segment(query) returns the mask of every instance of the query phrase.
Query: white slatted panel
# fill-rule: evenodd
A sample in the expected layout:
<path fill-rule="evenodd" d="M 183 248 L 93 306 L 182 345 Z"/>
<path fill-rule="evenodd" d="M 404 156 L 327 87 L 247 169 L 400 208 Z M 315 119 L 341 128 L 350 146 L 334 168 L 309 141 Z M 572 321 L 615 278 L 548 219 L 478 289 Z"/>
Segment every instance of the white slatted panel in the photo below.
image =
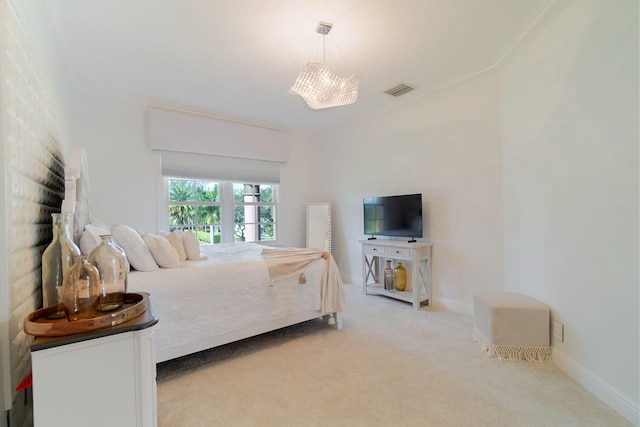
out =
<path fill-rule="evenodd" d="M 0 0 L 0 134 L 3 141 L 0 151 L 1 166 L 4 173 L 0 174 L 0 184 L 4 189 L 1 194 L 0 235 L 0 322 L 3 328 L 0 332 L 0 351 L 2 388 L 1 395 L 3 408 L 9 411 L 9 424 L 18 426 L 32 424 L 31 402 L 16 396 L 15 388 L 30 369 L 29 348 L 33 337 L 25 334 L 22 327 L 24 317 L 41 306 L 41 254 L 52 238 L 51 212 L 59 212 L 64 190 L 63 160 L 60 146 L 55 138 L 56 121 L 54 104 L 30 42 L 15 13 L 9 0 Z"/>

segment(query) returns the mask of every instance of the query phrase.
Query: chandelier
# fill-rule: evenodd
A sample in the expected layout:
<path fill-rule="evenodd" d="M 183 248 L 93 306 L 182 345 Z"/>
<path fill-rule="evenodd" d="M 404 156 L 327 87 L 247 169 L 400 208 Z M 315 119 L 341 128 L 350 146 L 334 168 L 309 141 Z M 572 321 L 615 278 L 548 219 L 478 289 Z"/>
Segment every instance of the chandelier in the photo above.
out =
<path fill-rule="evenodd" d="M 367 77 L 361 74 L 354 74 L 345 78 L 339 76 L 332 72 L 325 64 L 325 57 L 326 53 L 325 38 L 331 29 L 333 25 L 321 21 L 316 29 L 316 32 L 323 35 L 323 63 L 308 62 L 300 72 L 294 84 L 288 92 L 301 96 L 310 108 L 315 109 L 320 109 L 351 104 L 357 100 L 359 82 Z"/>

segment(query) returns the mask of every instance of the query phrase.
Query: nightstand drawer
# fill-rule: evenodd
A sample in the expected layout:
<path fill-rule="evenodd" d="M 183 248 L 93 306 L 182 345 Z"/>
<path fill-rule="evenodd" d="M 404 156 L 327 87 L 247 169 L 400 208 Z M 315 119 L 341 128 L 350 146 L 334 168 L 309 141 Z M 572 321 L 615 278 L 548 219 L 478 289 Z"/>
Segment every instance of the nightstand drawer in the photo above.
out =
<path fill-rule="evenodd" d="M 386 248 L 385 246 L 385 254 L 386 256 L 400 259 L 411 259 L 411 249 L 407 248 L 387 246 Z"/>
<path fill-rule="evenodd" d="M 365 253 L 370 255 L 383 256 L 385 255 L 385 246 L 381 245 L 370 245 L 366 244 L 368 245 L 363 245 L 363 248 Z"/>

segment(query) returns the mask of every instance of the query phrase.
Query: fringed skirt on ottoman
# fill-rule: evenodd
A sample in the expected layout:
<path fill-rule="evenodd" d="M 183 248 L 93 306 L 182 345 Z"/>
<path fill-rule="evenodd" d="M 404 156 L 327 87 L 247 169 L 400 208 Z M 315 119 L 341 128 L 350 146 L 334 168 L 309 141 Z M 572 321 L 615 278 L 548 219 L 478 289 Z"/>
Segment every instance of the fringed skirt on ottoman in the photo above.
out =
<path fill-rule="evenodd" d="M 522 360 L 544 362 L 551 360 L 551 356 L 549 344 L 549 307 L 543 303 L 528 296 L 517 293 L 476 293 L 474 297 L 474 313 L 475 325 L 473 337 L 484 351 L 488 351 L 489 356 L 504 360 Z"/>

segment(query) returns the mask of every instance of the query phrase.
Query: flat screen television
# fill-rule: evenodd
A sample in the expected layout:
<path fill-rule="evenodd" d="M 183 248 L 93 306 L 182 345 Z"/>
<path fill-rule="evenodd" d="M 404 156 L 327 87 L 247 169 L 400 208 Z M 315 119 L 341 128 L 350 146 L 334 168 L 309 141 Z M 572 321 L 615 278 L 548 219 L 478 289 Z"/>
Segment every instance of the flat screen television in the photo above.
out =
<path fill-rule="evenodd" d="M 406 237 L 411 238 L 410 242 L 423 237 L 422 200 L 422 194 L 410 194 L 406 195 L 399 195 L 379 197 L 369 197 L 363 199 L 364 219 L 364 235 L 370 235 L 372 239 L 375 236 Z"/>

